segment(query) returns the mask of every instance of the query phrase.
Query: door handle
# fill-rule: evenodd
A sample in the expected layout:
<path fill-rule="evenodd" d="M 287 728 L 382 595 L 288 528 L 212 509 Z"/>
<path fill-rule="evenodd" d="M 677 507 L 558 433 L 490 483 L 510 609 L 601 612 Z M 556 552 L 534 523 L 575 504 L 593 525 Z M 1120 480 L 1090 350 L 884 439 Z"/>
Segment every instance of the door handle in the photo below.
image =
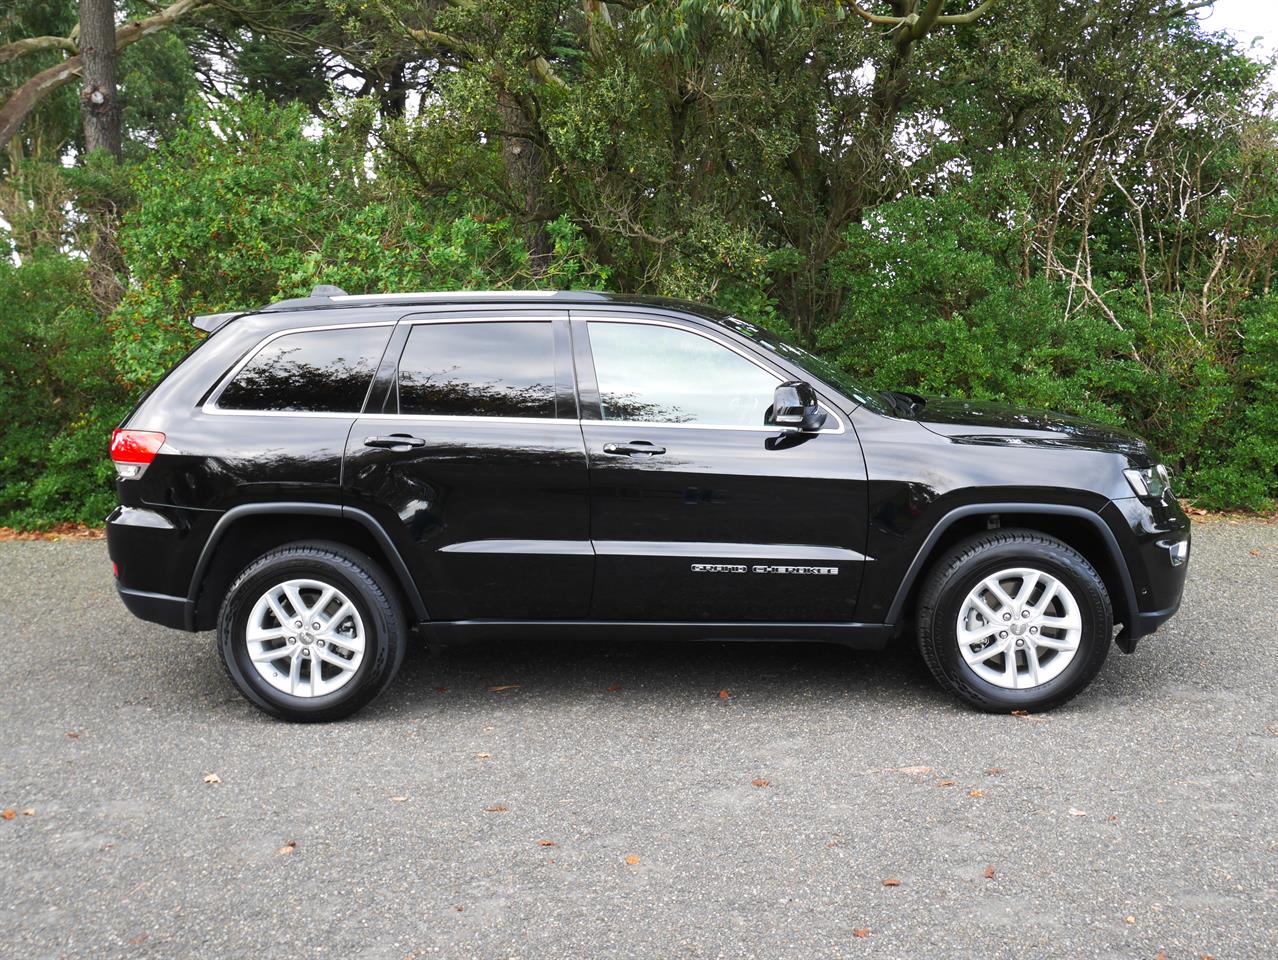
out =
<path fill-rule="evenodd" d="M 663 454 L 667 451 L 663 448 L 647 441 L 633 441 L 628 443 L 605 443 L 602 449 L 605 454 L 618 456 L 645 457 Z"/>
<path fill-rule="evenodd" d="M 365 438 L 364 445 L 369 447 L 386 448 L 419 448 L 424 446 L 426 441 L 421 438 L 404 434 L 394 434 L 389 436 L 374 436 Z"/>

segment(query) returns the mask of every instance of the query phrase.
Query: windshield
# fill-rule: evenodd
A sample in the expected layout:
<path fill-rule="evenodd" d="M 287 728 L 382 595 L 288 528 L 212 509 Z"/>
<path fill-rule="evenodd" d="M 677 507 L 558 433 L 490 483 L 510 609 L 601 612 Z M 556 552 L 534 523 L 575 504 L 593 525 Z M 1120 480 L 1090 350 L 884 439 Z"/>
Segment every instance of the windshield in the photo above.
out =
<path fill-rule="evenodd" d="M 853 401 L 881 414 L 890 414 L 881 397 L 829 362 L 761 327 L 729 315 L 721 321 L 727 326 L 809 373 L 815 378 L 833 387 Z"/>

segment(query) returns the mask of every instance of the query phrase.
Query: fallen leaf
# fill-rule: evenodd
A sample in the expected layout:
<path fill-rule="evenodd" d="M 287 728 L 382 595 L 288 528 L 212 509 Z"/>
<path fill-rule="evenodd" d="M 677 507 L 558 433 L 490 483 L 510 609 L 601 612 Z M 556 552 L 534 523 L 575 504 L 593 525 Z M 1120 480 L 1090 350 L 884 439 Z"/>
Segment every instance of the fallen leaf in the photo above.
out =
<path fill-rule="evenodd" d="M 979 798 L 984 797 L 984 791 L 980 789 L 974 789 L 969 791 L 969 797 Z"/>
<path fill-rule="evenodd" d="M 0 814 L 0 818 L 7 821 L 10 821 L 16 818 L 18 812 L 13 808 L 5 808 Z"/>
<path fill-rule="evenodd" d="M 490 687 L 489 692 L 495 693 L 518 689 L 521 684 L 507 684 Z"/>
<path fill-rule="evenodd" d="M 1030 711 L 1021 709 L 1011 711 L 1012 716 L 1022 717 L 1026 717 L 1030 716 Z"/>
<path fill-rule="evenodd" d="M 1168 960 L 1165 950 L 1160 950 L 1155 956 L 1154 960 Z"/>
<path fill-rule="evenodd" d="M 27 807 L 22 812 L 23 816 L 30 817 L 34 817 L 36 814 L 36 810 L 32 807 Z"/>
<path fill-rule="evenodd" d="M 82 735 L 81 731 L 70 731 L 65 735 L 69 738 L 74 740 L 78 740 Z"/>
<path fill-rule="evenodd" d="M 983 872 L 984 879 L 993 879 L 995 876 L 995 870 L 991 865 L 987 865 Z"/>
<path fill-rule="evenodd" d="M 985 771 L 987 775 L 998 775 L 1002 773 L 1002 768 L 996 767 L 991 767 Z"/>
<path fill-rule="evenodd" d="M 1258 549 L 1252 549 L 1249 554 L 1254 557 L 1258 557 L 1261 555 L 1261 551 Z"/>
<path fill-rule="evenodd" d="M 496 813 L 506 812 L 509 810 L 505 805 L 499 804 L 498 804 L 485 808 L 485 812 Z"/>
<path fill-rule="evenodd" d="M 607 688 L 607 692 L 614 693 L 619 692 L 622 688 L 619 683 L 613 683 Z"/>
<path fill-rule="evenodd" d="M 884 887 L 897 887 L 901 885 L 900 879 L 888 877 L 881 882 Z"/>
<path fill-rule="evenodd" d="M 1108 819 L 1109 822 L 1114 823 L 1118 823 L 1118 817 L 1115 815 L 1111 815 Z"/>
<path fill-rule="evenodd" d="M 727 700 L 730 695 L 729 691 L 726 689 L 721 689 L 718 694 L 718 698 L 721 700 Z"/>
<path fill-rule="evenodd" d="M 557 846 L 557 842 L 547 839 L 537 840 L 538 845 L 544 847 L 552 847 Z"/>
<path fill-rule="evenodd" d="M 129 939 L 128 942 L 131 945 L 141 945 L 147 942 L 149 934 L 141 933 Z"/>
<path fill-rule="evenodd" d="M 1070 807 L 1068 811 L 1069 815 L 1077 817 L 1082 817 L 1087 816 L 1087 812 L 1073 807 Z"/>
<path fill-rule="evenodd" d="M 624 857 L 624 862 L 629 865 L 636 865 L 640 863 L 641 859 L 638 855 L 631 854 Z"/>
<path fill-rule="evenodd" d="M 475 758 L 480 760 L 484 760 L 491 759 L 492 757 L 491 753 L 485 752 L 475 753 Z"/>
<path fill-rule="evenodd" d="M 956 785 L 956 781 L 952 779 L 947 779 L 939 782 L 937 785 L 940 788 L 944 788 L 951 787 Z"/>
<path fill-rule="evenodd" d="M 222 782 L 219 776 L 214 772 L 206 774 L 203 778 L 203 782 L 206 784 L 219 784 Z"/>
<path fill-rule="evenodd" d="M 861 928 L 857 928 L 853 930 L 853 936 L 859 938 L 867 938 L 870 934 L 870 928 L 866 927 Z"/>
<path fill-rule="evenodd" d="M 762 788 L 770 786 L 770 781 L 766 779 L 761 778 L 757 778 L 752 781 L 752 785 L 756 787 Z"/>
<path fill-rule="evenodd" d="M 1132 915 L 1129 915 L 1124 918 L 1127 924 L 1136 924 L 1136 917 Z"/>
<path fill-rule="evenodd" d="M 399 796 L 393 796 L 389 799 L 394 803 L 402 803 L 406 802 L 409 798 L 408 796 Z"/>
<path fill-rule="evenodd" d="M 932 772 L 932 768 L 925 766 L 908 766 L 906 767 L 896 768 L 896 772 L 912 775 L 924 775 Z"/>
<path fill-rule="evenodd" d="M 1214 956 L 1210 954 L 1205 953 L 1200 955 L 1200 960 L 1215 960 Z"/>
<path fill-rule="evenodd" d="M 294 853 L 297 846 L 297 840 L 288 840 L 277 852 L 278 855 L 286 855 Z"/>
<path fill-rule="evenodd" d="M 449 687 L 443 686 L 437 686 L 435 689 L 437 693 L 442 694 L 448 692 Z"/>

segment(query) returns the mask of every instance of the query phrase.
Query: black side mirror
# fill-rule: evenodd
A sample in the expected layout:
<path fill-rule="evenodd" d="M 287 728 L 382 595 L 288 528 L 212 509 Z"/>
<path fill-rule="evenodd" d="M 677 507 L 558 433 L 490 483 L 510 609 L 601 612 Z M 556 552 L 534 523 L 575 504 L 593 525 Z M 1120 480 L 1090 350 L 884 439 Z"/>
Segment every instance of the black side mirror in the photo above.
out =
<path fill-rule="evenodd" d="M 820 410 L 816 394 L 812 386 L 804 381 L 788 381 L 780 384 L 775 388 L 773 406 L 773 422 L 781 427 L 802 432 L 815 432 L 821 429 L 827 419 L 827 415 Z"/>

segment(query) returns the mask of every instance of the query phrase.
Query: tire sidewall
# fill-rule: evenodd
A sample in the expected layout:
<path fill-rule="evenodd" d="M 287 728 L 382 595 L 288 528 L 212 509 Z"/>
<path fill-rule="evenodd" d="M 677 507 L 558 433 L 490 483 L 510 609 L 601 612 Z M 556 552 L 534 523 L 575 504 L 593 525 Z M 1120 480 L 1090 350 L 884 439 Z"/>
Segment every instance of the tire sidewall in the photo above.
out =
<path fill-rule="evenodd" d="M 379 692 L 392 658 L 391 634 L 395 627 L 388 619 L 377 595 L 366 584 L 324 554 L 317 552 L 306 555 L 266 556 L 245 570 L 232 586 L 219 614 L 218 641 L 223 661 L 234 684 L 255 705 L 277 717 L 296 720 L 325 720 L 343 716 L 359 708 Z M 268 589 L 288 579 L 314 579 L 335 586 L 354 604 L 365 626 L 365 650 L 363 659 L 354 676 L 338 690 L 316 697 L 299 697 L 273 688 L 258 672 L 249 657 L 246 638 L 247 621 L 256 602 Z"/>
<path fill-rule="evenodd" d="M 969 699 L 1001 709 L 1032 709 L 1065 701 L 1092 680 L 1107 655 L 1112 627 L 1107 603 L 1096 573 L 1080 558 L 1050 550 L 1046 545 L 1008 543 L 998 545 L 953 570 L 942 585 L 931 618 L 930 638 L 939 665 L 949 682 L 964 690 Z M 980 677 L 963 659 L 957 637 L 957 619 L 970 591 L 985 578 L 1001 570 L 1019 566 L 1039 570 L 1060 580 L 1073 595 L 1079 607 L 1082 629 L 1078 650 L 1063 672 L 1046 683 L 1022 691 L 1000 687 Z"/>

